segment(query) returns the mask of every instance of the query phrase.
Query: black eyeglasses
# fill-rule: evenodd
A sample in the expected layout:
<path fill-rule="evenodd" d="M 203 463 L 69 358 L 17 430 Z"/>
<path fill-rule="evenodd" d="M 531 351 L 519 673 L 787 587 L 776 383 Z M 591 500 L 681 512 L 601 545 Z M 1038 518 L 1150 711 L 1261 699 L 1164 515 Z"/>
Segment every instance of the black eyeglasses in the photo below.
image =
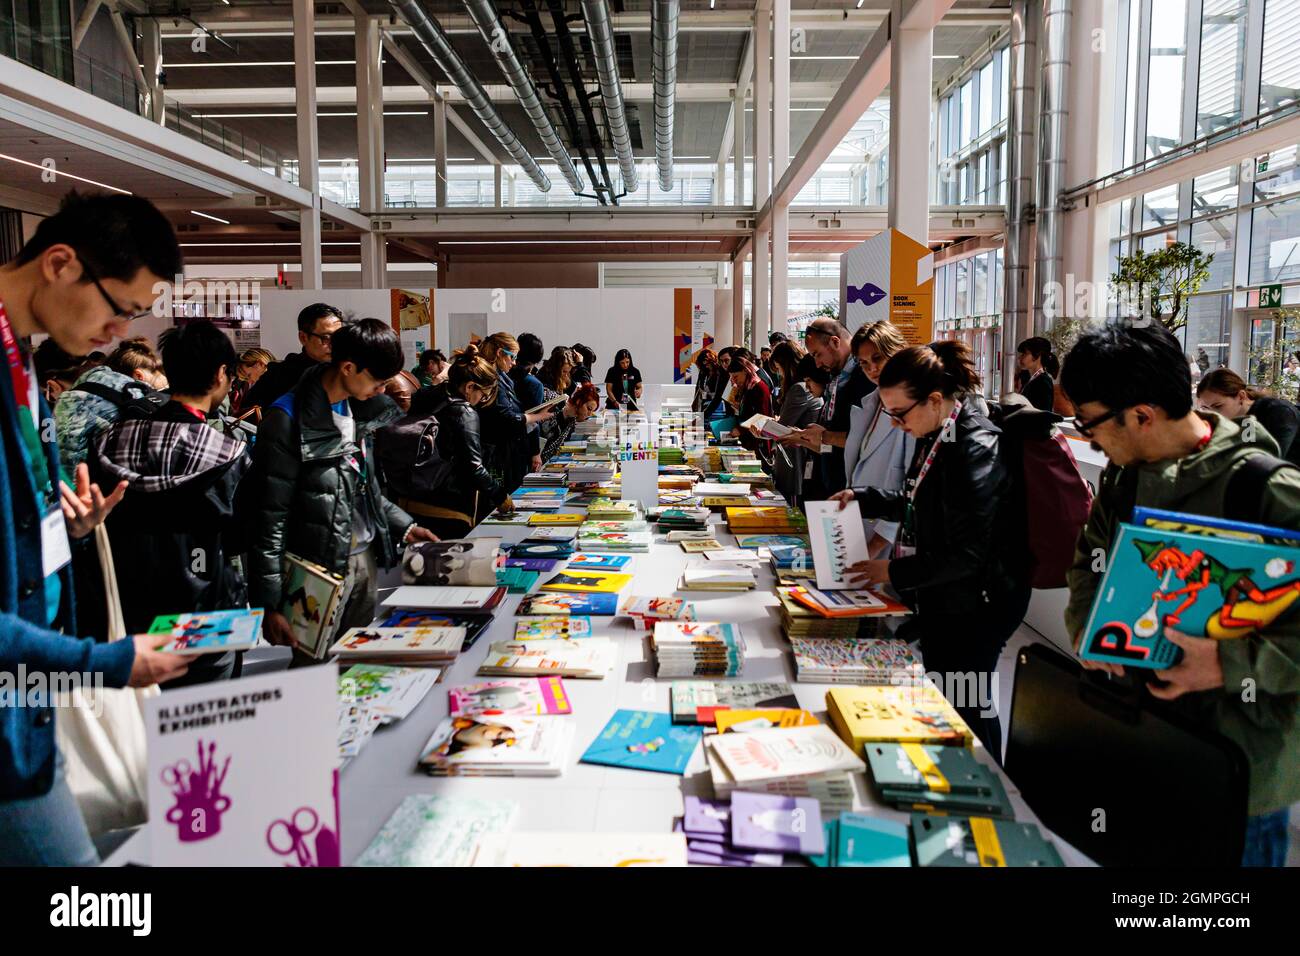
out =
<path fill-rule="evenodd" d="M 308 332 L 307 335 L 318 339 L 324 344 L 330 344 L 332 341 L 333 333 L 322 333 Z"/>
<path fill-rule="evenodd" d="M 1125 409 L 1113 409 L 1090 420 L 1082 420 L 1076 416 L 1072 421 L 1075 428 L 1083 437 L 1088 438 L 1093 437 L 1093 430 L 1098 426 L 1122 413 Z"/>
<path fill-rule="evenodd" d="M 919 400 L 901 412 L 894 412 L 881 407 L 885 414 L 893 421 L 902 424 L 911 411 L 921 404 L 921 400 Z"/>
<path fill-rule="evenodd" d="M 152 314 L 152 308 L 148 308 L 138 312 L 132 313 L 122 308 L 108 293 L 102 285 L 98 277 L 86 259 L 78 254 L 78 258 L 82 265 L 83 271 L 95 286 L 101 296 L 113 311 L 115 317 L 124 318 L 129 322 Z"/>

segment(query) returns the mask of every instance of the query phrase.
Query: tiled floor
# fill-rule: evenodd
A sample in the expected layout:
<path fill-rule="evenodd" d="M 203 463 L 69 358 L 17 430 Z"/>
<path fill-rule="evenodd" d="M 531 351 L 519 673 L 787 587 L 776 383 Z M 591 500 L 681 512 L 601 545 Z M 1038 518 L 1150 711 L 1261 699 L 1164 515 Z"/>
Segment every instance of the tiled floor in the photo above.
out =
<path fill-rule="evenodd" d="M 1014 676 L 1016 656 L 1020 649 L 1031 643 L 1040 643 L 1052 645 L 1031 628 L 1022 625 L 1008 642 L 999 660 L 998 671 L 998 684 L 1003 705 L 1003 739 L 1004 751 L 1009 724 L 1005 716 L 1010 705 Z M 1290 828 L 1291 837 L 1287 867 L 1300 867 L 1300 804 L 1292 807 Z"/>

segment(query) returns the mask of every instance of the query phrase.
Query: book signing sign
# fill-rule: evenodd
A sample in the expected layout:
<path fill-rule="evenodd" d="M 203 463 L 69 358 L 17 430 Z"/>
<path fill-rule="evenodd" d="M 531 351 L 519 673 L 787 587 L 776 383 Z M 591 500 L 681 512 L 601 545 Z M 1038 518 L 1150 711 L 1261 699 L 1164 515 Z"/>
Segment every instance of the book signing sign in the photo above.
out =
<path fill-rule="evenodd" d="M 928 344 L 933 338 L 933 254 L 925 243 L 919 242 L 896 229 L 888 229 L 840 255 L 840 313 L 842 323 L 851 330 L 865 323 L 886 320 L 898 327 L 910 345 Z"/>

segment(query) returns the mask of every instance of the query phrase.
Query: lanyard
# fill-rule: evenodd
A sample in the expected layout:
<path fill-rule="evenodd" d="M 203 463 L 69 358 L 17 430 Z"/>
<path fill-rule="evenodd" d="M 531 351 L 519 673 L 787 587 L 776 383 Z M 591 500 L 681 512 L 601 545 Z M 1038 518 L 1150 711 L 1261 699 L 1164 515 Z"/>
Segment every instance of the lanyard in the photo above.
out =
<path fill-rule="evenodd" d="M 54 501 L 54 491 L 42 443 L 37 432 L 37 421 L 39 414 L 39 401 L 30 367 L 14 333 L 12 325 L 4 305 L 0 301 L 0 345 L 3 349 L 8 366 L 17 406 L 19 410 L 18 422 L 20 434 L 28 450 L 33 476 L 38 494 L 43 494 L 47 502 Z"/>
<path fill-rule="evenodd" d="M 952 412 L 939 431 L 916 477 L 913 481 L 909 494 L 909 506 L 915 498 L 917 490 L 933 464 L 943 440 L 943 434 L 957 418 L 962 406 L 961 402 L 957 401 Z"/>

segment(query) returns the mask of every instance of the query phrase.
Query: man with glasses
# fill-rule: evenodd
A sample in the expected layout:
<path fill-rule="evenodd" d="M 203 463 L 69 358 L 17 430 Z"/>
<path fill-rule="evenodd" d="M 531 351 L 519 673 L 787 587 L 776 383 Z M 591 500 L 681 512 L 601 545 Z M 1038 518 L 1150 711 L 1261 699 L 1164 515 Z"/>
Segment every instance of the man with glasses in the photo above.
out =
<path fill-rule="evenodd" d="M 1068 576 L 1070 595 L 1065 624 L 1077 647 L 1102 576 L 1097 559 L 1111 548 L 1119 523 L 1130 520 L 1135 505 L 1217 517 L 1229 517 L 1300 531 L 1300 470 L 1274 458 L 1278 446 L 1258 429 L 1250 442 L 1237 424 L 1212 412 L 1193 410 L 1190 370 L 1177 339 L 1156 321 L 1140 326 L 1118 321 L 1084 335 L 1066 357 L 1060 382 L 1077 413 L 1075 428 L 1110 459 L 1077 547 L 1074 565 Z M 1155 671 L 1146 691 L 1169 704 L 1189 721 L 1226 736 L 1241 746 L 1249 764 L 1249 798 L 1244 865 L 1283 866 L 1287 848 L 1287 808 L 1300 798 L 1300 617 L 1294 609 L 1261 634 L 1222 640 L 1186 635 L 1166 627 L 1163 634 L 1182 649 L 1182 659 L 1171 668 Z M 1122 666 L 1085 661 L 1083 666 L 1123 676 Z"/>
<path fill-rule="evenodd" d="M 244 412 L 257 406 L 265 414 L 276 401 L 296 386 L 307 371 L 330 361 L 332 336 L 343 324 L 343 314 L 335 307 L 325 303 L 314 303 L 301 310 L 297 319 L 298 337 L 303 350 L 286 356 L 283 361 L 272 363 L 258 381 L 249 389 L 240 406 Z"/>
<path fill-rule="evenodd" d="M 61 474 L 52 412 L 39 396 L 31 356 L 30 337 L 42 333 L 70 355 L 85 355 L 129 334 L 129 319 L 149 312 L 159 284 L 171 282 L 183 267 L 180 250 L 169 221 L 145 199 L 126 195 L 67 195 L 56 214 L 45 218 L 14 260 L 0 267 L 0 349 L 5 367 L 0 376 L 0 438 L 4 451 L 0 479 L 0 669 L 10 690 L 0 694 L 0 865 L 92 865 L 99 860 L 64 774 L 49 700 L 28 693 L 34 676 L 43 674 L 47 687 L 75 673 L 112 687 L 144 686 L 182 676 L 191 660 L 154 652 L 149 637 L 129 638 L 109 643 L 77 637 L 70 553 L 101 522 L 126 492 L 125 481 L 105 495 L 90 481 L 84 463 L 72 477 Z"/>

